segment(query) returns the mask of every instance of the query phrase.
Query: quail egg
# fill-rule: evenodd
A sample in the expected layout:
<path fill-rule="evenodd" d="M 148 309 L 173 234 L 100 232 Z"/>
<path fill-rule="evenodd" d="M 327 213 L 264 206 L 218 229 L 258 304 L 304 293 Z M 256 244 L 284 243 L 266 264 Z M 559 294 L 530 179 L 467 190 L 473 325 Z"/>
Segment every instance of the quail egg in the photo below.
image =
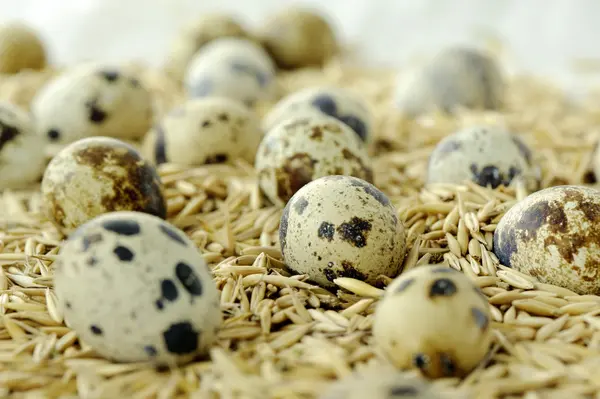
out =
<path fill-rule="evenodd" d="M 74 142 L 62 149 L 49 163 L 43 176 L 41 188 L 46 213 L 50 220 L 67 232 L 101 214 L 116 211 L 136 211 L 148 213 L 162 218 L 166 218 L 166 205 L 163 197 L 160 179 L 154 167 L 148 162 L 131 146 L 116 139 L 104 137 L 91 137 Z"/>
<path fill-rule="evenodd" d="M 156 164 L 168 162 L 185 165 L 198 165 L 231 161 L 237 158 L 245 159 L 250 163 L 254 162 L 255 155 L 263 135 L 258 117 L 249 109 L 236 101 L 225 98 L 212 97 L 191 100 L 175 108 L 162 119 L 148 134 L 143 145 L 143 151 L 149 159 L 153 159 Z"/>
<path fill-rule="evenodd" d="M 275 66 L 269 56 L 259 45 L 248 39 L 226 37 L 214 40 L 201 49 L 190 62 L 185 78 L 185 85 L 188 95 L 193 98 L 212 96 L 225 97 L 239 101 L 249 106 L 253 106 L 257 101 L 272 98 L 274 91 Z"/>
<path fill-rule="evenodd" d="M 399 369 L 418 368 L 426 377 L 435 378 L 464 376 L 482 361 L 488 352 L 492 341 L 491 316 L 488 302 L 477 286 L 472 283 L 467 276 L 449 267 L 423 265 L 410 270 L 397 277 L 387 288 L 376 309 L 373 325 L 373 337 L 381 352 Z"/>
<path fill-rule="evenodd" d="M 36 134 L 33 123 L 28 113 L 19 107 L 7 102 L 0 102 L 0 189 L 15 189 L 22 188 L 38 181 L 42 176 L 45 168 L 44 149 L 40 144 L 39 138 Z"/>
<path fill-rule="evenodd" d="M 336 36 L 333 28 L 324 17 L 308 9 L 293 7 L 289 7 L 270 16 L 265 22 L 260 31 L 259 36 L 264 46 L 272 56 L 278 65 L 283 68 L 296 68 L 322 65 L 337 53 L 338 47 Z"/>
<path fill-rule="evenodd" d="M 170 49 L 165 68 L 171 77 L 179 81 L 183 79 L 185 72 L 190 61 L 200 48 L 213 40 L 223 37 L 248 37 L 248 34 L 239 22 L 232 16 L 219 13 L 213 13 L 209 14 L 205 14 L 194 20 L 188 25 L 184 27 L 180 33 L 173 42 Z"/>
<path fill-rule="evenodd" d="M 360 178 L 369 182 L 373 182 L 373 174 L 369 157 L 363 144 L 349 127 L 332 116 L 315 115 L 285 120 L 267 132 L 261 143 L 257 152 L 255 164 L 261 188 L 269 200 L 275 204 L 283 206 L 302 186 L 318 178 L 329 175 L 348 175 Z"/>
<path fill-rule="evenodd" d="M 600 295 L 600 190 L 581 186 L 556 186 L 541 190 L 526 197 L 507 211 L 498 224 L 494 234 L 494 252 L 502 264 L 535 277 L 541 282 L 555 285 L 569 289 L 580 294 Z"/>
<path fill-rule="evenodd" d="M 527 188 L 533 191 L 539 187 L 539 169 L 533 165 L 531 151 L 519 137 L 499 127 L 472 126 L 464 128 L 440 141 L 430 156 L 428 165 L 427 178 L 427 183 L 450 183 L 461 184 L 468 179 L 482 186 L 496 188 L 501 185 L 508 186 L 517 178 L 522 179 Z"/>
<path fill-rule="evenodd" d="M 24 24 L 15 22 L 0 24 L 0 73 L 5 74 L 12 74 L 20 71 L 29 69 L 34 70 L 42 70 L 46 65 L 46 52 L 42 41 L 36 32 Z"/>
<path fill-rule="evenodd" d="M 367 142 L 371 135 L 370 132 L 372 124 L 372 117 L 366 103 L 358 96 L 348 90 L 336 87 L 325 86 L 321 87 L 312 87 L 300 90 L 287 96 L 280 100 L 264 118 L 263 129 L 267 132 L 279 123 L 288 118 L 297 116 L 299 112 L 307 110 L 316 110 L 339 120 L 352 128 L 361 140 Z"/>
<path fill-rule="evenodd" d="M 172 365 L 185 362 L 202 353 L 214 342 L 222 319 L 218 291 L 205 261 L 192 241 L 180 230 L 155 216 L 134 212 L 113 212 L 98 217 L 86 223 L 73 232 L 60 251 L 54 278 L 56 295 L 67 324 L 77 332 L 78 337 L 88 344 L 100 355 L 116 361 L 129 362 L 149 361 L 160 365 Z"/>
<path fill-rule="evenodd" d="M 50 143 L 64 145 L 85 137 L 96 136 L 105 136 L 128 140 L 140 139 L 152 125 L 152 99 L 150 94 L 137 79 L 118 68 L 85 65 L 68 70 L 53 79 L 38 92 L 33 101 L 31 109 L 37 123 L 40 134 L 45 136 Z"/>
<path fill-rule="evenodd" d="M 398 218 L 396 209 L 382 192 L 368 182 L 354 177 L 337 175 L 319 178 L 303 186 L 289 201 L 284 209 L 280 222 L 279 235 L 281 249 L 285 263 L 289 270 L 297 274 L 306 274 L 311 280 L 324 287 L 335 288 L 334 279 L 340 277 L 351 277 L 373 284 L 380 275 L 395 277 L 400 271 L 405 250 L 405 228 Z"/>
<path fill-rule="evenodd" d="M 449 113 L 453 112 L 460 107 L 466 108 L 495 110 L 502 107 L 504 100 L 505 85 L 501 70 L 495 59 L 488 55 L 477 50 L 467 48 L 453 47 L 440 52 L 426 64 L 405 76 L 401 76 L 396 92 L 396 104 L 403 113 L 410 117 L 437 110 Z"/>

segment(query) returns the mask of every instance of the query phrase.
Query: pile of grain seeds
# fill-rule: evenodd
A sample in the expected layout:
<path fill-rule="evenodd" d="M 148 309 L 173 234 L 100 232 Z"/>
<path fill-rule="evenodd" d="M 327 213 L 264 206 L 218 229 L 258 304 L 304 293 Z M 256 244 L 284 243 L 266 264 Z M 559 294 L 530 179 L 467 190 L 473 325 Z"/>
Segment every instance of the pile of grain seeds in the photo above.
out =
<path fill-rule="evenodd" d="M 268 204 L 259 191 L 252 165 L 239 163 L 191 168 L 168 164 L 159 167 L 168 201 L 169 221 L 184 230 L 198 246 L 212 267 L 226 320 L 209 357 L 175 370 L 157 370 L 147 364 L 117 364 L 100 358 L 65 325 L 52 290 L 53 261 L 57 256 L 63 238 L 43 216 L 37 187 L 27 192 L 4 191 L 0 203 L 0 397 L 47 398 L 277 398 L 286 399 L 315 398 L 334 380 L 384 360 L 373 348 L 371 329 L 374 307 L 390 278 L 381 278 L 378 288 L 346 277 L 338 280 L 340 288 L 336 295 L 307 283 L 303 276 L 291 276 L 284 271 L 277 237 L 281 210 Z M 282 95 L 310 85 L 325 83 L 339 85 L 361 93 L 370 103 L 376 118 L 377 142 L 372 151 L 375 155 L 376 183 L 397 207 L 409 233 L 405 270 L 425 264 L 441 263 L 462 271 L 487 294 L 494 320 L 495 342 L 488 359 L 463 380 L 444 379 L 433 382 L 451 395 L 454 391 L 466 392 L 476 398 L 600 398 L 600 296 L 580 295 L 559 287 L 538 283 L 536 279 L 502 266 L 491 251 L 494 228 L 505 211 L 527 194 L 522 188 L 490 190 L 473 184 L 423 186 L 427 157 L 438 140 L 460 127 L 477 123 L 501 124 L 520 134 L 533 149 L 543 172 L 543 186 L 590 183 L 589 163 L 598 133 L 599 114 L 590 103 L 576 108 L 559 90 L 528 76 L 510 80 L 506 108 L 500 113 L 463 111 L 452 117 L 436 114 L 413 121 L 402 120 L 391 107 L 396 72 L 357 69 L 335 61 L 322 70 L 307 69 L 282 74 L 277 78 Z M 181 95 L 162 75 L 147 70 L 147 81 L 163 102 L 158 105 L 166 111 Z M 0 97 L 22 93 L 20 100 L 25 106 L 30 96 L 26 90 L 0 93 Z M 21 80 L 38 84 L 53 74 Z M 273 104 L 263 104 L 259 112 L 263 113 Z"/>

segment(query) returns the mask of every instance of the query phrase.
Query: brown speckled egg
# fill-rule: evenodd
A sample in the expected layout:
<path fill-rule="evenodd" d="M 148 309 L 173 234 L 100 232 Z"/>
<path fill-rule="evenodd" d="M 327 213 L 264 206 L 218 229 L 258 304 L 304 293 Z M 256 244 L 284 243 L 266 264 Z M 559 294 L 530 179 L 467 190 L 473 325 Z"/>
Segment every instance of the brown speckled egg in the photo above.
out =
<path fill-rule="evenodd" d="M 260 121 L 256 114 L 239 102 L 225 98 L 212 97 L 200 99 L 193 99 L 173 109 L 158 123 L 151 130 L 146 137 L 143 146 L 143 153 L 157 164 L 168 162 L 183 165 L 199 165 L 232 161 L 237 158 L 244 159 L 252 163 L 263 135 L 260 125 Z"/>
<path fill-rule="evenodd" d="M 0 25 L 0 73 L 9 74 L 16 73 L 25 69 L 39 70 L 44 68 L 46 64 L 46 52 L 43 43 L 34 30 L 20 23 L 13 22 Z"/>
<path fill-rule="evenodd" d="M 295 7 L 289 7 L 270 16 L 264 24 L 259 35 L 263 44 L 280 67 L 285 68 L 295 68 L 322 65 L 336 53 L 338 49 L 337 39 L 333 28 L 324 17 L 311 10 Z"/>
<path fill-rule="evenodd" d="M 366 148 L 352 129 L 335 118 L 316 114 L 302 114 L 301 116 L 285 120 L 267 132 L 258 149 L 255 165 L 259 178 L 259 184 L 265 194 L 274 204 L 283 205 L 304 185 L 318 178 L 329 175 L 348 175 L 360 178 L 373 183 L 373 174 L 369 157 Z"/>
<path fill-rule="evenodd" d="M 509 209 L 499 222 L 494 234 L 494 252 L 502 264 L 538 278 L 540 282 L 552 284 L 569 289 L 580 294 L 600 295 L 600 191 L 582 186 L 556 186 L 536 192 L 528 196 Z"/>
<path fill-rule="evenodd" d="M 423 265 L 410 270 L 397 277 L 387 288 L 376 309 L 373 325 L 373 337 L 381 352 L 399 369 L 417 368 L 426 376 L 432 378 L 465 376 L 479 364 L 488 352 L 492 341 L 491 316 L 487 299 L 466 275 L 448 267 Z"/>
<path fill-rule="evenodd" d="M 505 83 L 497 61 L 487 54 L 474 49 L 458 47 L 452 47 L 439 53 L 423 66 L 408 74 L 401 79 L 396 90 L 396 103 L 399 109 L 405 114 L 412 117 L 435 110 L 451 113 L 459 107 L 478 109 L 499 109 L 504 101 Z"/>
<path fill-rule="evenodd" d="M 47 215 L 55 224 L 67 232 L 102 214 L 117 211 L 135 211 L 151 214 L 164 219 L 166 215 L 166 205 L 162 193 L 160 179 L 154 167 L 140 156 L 134 148 L 123 142 L 112 138 L 102 137 L 93 137 L 74 142 L 63 149 L 51 160 L 45 171 L 41 185 L 41 190 Z"/>
<path fill-rule="evenodd" d="M 283 212 L 280 223 L 279 234 L 281 249 L 286 266 L 294 273 L 307 275 L 313 281 L 321 286 L 331 288 L 335 287 L 334 280 L 338 277 L 349 277 L 358 279 L 374 284 L 379 275 L 394 277 L 399 273 L 405 250 L 405 230 L 402 222 L 398 219 L 396 210 L 385 194 L 368 182 L 354 177 L 337 175 L 319 178 L 302 187 L 288 202 Z"/>

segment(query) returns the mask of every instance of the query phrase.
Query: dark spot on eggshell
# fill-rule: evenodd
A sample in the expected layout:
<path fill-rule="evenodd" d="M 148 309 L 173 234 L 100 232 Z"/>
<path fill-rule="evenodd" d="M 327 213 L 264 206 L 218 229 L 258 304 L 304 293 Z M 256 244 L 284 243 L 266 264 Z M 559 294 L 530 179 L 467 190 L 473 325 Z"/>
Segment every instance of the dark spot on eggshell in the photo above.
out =
<path fill-rule="evenodd" d="M 110 70 L 104 70 L 99 73 L 102 78 L 109 83 L 113 83 L 117 81 L 119 79 L 120 75 L 118 71 Z"/>
<path fill-rule="evenodd" d="M 311 131 L 310 135 L 308 136 L 313 140 L 318 141 L 322 141 L 323 137 L 323 131 L 321 127 L 322 126 L 314 126 Z"/>
<path fill-rule="evenodd" d="M 210 155 L 205 158 L 205 164 L 216 164 L 223 163 L 227 162 L 228 158 L 228 155 L 223 153 L 219 153 L 211 155 Z"/>
<path fill-rule="evenodd" d="M 447 278 L 441 278 L 434 281 L 431 286 L 428 294 L 429 298 L 433 298 L 443 296 L 452 296 L 457 292 L 457 288 L 455 284 L 451 279 Z"/>
<path fill-rule="evenodd" d="M 296 200 L 294 204 L 294 208 L 296 212 L 298 215 L 302 215 L 304 211 L 309 204 L 308 200 L 304 197 L 301 197 Z"/>
<path fill-rule="evenodd" d="M 218 120 L 222 122 L 228 122 L 229 120 L 229 116 L 225 113 L 220 113 L 217 117 Z"/>
<path fill-rule="evenodd" d="M 516 146 L 517 146 L 520 153 L 524 158 L 526 160 L 527 164 L 531 165 L 532 159 L 532 155 L 531 151 L 527 145 L 523 142 L 521 138 L 514 135 L 512 135 L 512 140 Z"/>
<path fill-rule="evenodd" d="M 337 277 L 337 275 L 335 271 L 330 268 L 325 268 L 323 271 L 323 273 L 325 277 L 328 281 L 333 282 Z"/>
<path fill-rule="evenodd" d="M 168 352 L 177 355 L 184 355 L 194 353 L 198 348 L 200 336 L 200 332 L 194 330 L 193 325 L 189 322 L 188 321 L 171 324 L 168 329 L 163 332 L 163 339 Z"/>
<path fill-rule="evenodd" d="M 461 143 L 455 140 L 450 139 L 446 139 L 441 141 L 435 149 L 434 154 L 430 160 L 438 161 L 442 159 L 447 155 L 453 153 L 461 148 Z"/>
<path fill-rule="evenodd" d="M 202 121 L 201 126 L 203 128 L 207 128 L 211 126 L 212 126 L 212 121 L 207 119 L 207 120 Z"/>
<path fill-rule="evenodd" d="M 489 324 L 489 319 L 485 312 L 478 308 L 474 307 L 472 308 L 471 309 L 471 313 L 475 322 L 478 327 L 479 328 L 484 331 L 488 328 Z"/>
<path fill-rule="evenodd" d="M 332 241 L 335 233 L 335 226 L 331 223 L 325 221 L 323 222 L 322 222 L 318 229 L 317 234 L 319 238 L 324 239 L 325 239 L 330 242 Z"/>
<path fill-rule="evenodd" d="M 430 273 L 454 273 L 458 271 L 450 267 L 432 267 L 430 271 L 432 272 Z"/>
<path fill-rule="evenodd" d="M 99 233 L 95 233 L 93 234 L 84 235 L 82 239 L 82 249 L 84 252 L 88 250 L 92 245 L 99 243 L 103 241 L 103 235 Z"/>
<path fill-rule="evenodd" d="M 72 305 L 71 303 L 67 301 L 66 303 L 65 301 L 65 305 L 67 309 L 72 309 Z"/>
<path fill-rule="evenodd" d="M 450 377 L 455 375 L 457 371 L 456 363 L 455 362 L 452 357 L 447 354 L 443 353 L 439 355 L 439 361 L 440 365 L 441 373 L 444 376 Z"/>
<path fill-rule="evenodd" d="M 366 280 L 366 275 L 359 271 L 355 268 L 352 262 L 345 260 L 341 262 L 341 265 L 343 269 L 344 270 L 338 273 L 341 277 L 345 277 L 357 279 L 362 281 Z"/>
<path fill-rule="evenodd" d="M 402 283 L 392 292 L 395 294 L 401 293 L 403 292 L 416 281 L 415 280 L 414 278 L 409 278 L 402 281 Z"/>
<path fill-rule="evenodd" d="M 183 262 L 179 262 L 175 267 L 175 273 L 178 279 L 188 293 L 193 296 L 202 296 L 203 290 L 202 283 L 192 268 L 187 264 Z"/>
<path fill-rule="evenodd" d="M 93 257 L 88 258 L 86 262 L 88 266 L 93 267 L 98 263 L 98 259 L 96 257 L 92 256 Z"/>
<path fill-rule="evenodd" d="M 371 230 L 372 226 L 371 222 L 354 216 L 349 220 L 351 221 L 341 223 L 336 229 L 339 235 L 342 240 L 349 243 L 353 246 L 359 248 L 366 246 L 368 234 Z"/>
<path fill-rule="evenodd" d="M 103 331 L 99 326 L 95 325 L 91 325 L 90 327 L 90 331 L 95 335 L 103 335 Z"/>
<path fill-rule="evenodd" d="M 301 188 L 313 180 L 314 166 L 317 161 L 311 158 L 309 154 L 305 153 L 297 153 L 285 160 L 283 165 L 275 170 L 275 174 L 277 185 L 277 196 L 283 201 L 287 201 Z"/>
<path fill-rule="evenodd" d="M 6 144 L 11 141 L 20 134 L 20 131 L 14 126 L 8 124 L 2 120 L 0 120 L 0 152 Z"/>
<path fill-rule="evenodd" d="M 180 234 L 170 227 L 164 224 L 160 224 L 159 227 L 160 231 L 166 235 L 167 237 L 180 244 L 184 246 L 187 246 L 186 242 L 180 235 Z"/>
<path fill-rule="evenodd" d="M 50 129 L 46 132 L 47 137 L 52 141 L 55 141 L 60 139 L 61 135 L 60 131 L 58 129 L 54 128 Z"/>
<path fill-rule="evenodd" d="M 352 171 L 351 175 L 358 178 L 362 179 L 370 183 L 373 181 L 373 172 L 371 168 L 365 164 L 361 158 L 356 155 L 350 150 L 347 147 L 342 150 L 342 156 L 347 160 L 353 162 L 357 165 Z"/>
<path fill-rule="evenodd" d="M 157 351 L 155 347 L 151 345 L 146 345 L 148 346 L 144 346 L 144 352 L 150 357 L 154 357 L 157 355 Z"/>
<path fill-rule="evenodd" d="M 140 234 L 141 229 L 139 223 L 134 220 L 128 219 L 113 219 L 111 220 L 107 220 L 102 223 L 102 227 L 106 230 L 120 235 L 127 236 L 134 236 Z"/>
<path fill-rule="evenodd" d="M 169 279 L 163 279 L 160 284 L 161 289 L 161 293 L 162 299 L 166 299 L 168 301 L 175 301 L 178 297 L 178 292 L 177 287 L 173 281 Z"/>
<path fill-rule="evenodd" d="M 389 399 L 401 398 L 414 396 L 415 398 L 419 393 L 417 388 L 412 386 L 406 385 L 399 385 L 397 386 L 393 386 L 388 390 L 387 397 Z"/>
<path fill-rule="evenodd" d="M 166 147 L 166 140 L 164 128 L 160 125 L 156 125 L 154 129 L 155 138 L 154 147 L 154 156 L 156 164 L 159 165 L 167 162 Z"/>
<path fill-rule="evenodd" d="M 485 187 L 490 187 L 494 189 L 500 186 L 503 182 L 503 177 L 501 173 L 497 167 L 493 165 L 485 165 L 480 171 L 476 164 L 473 163 L 469 166 L 472 173 L 472 180 L 479 185 Z"/>
<path fill-rule="evenodd" d="M 335 100 L 331 96 L 326 94 L 322 94 L 314 98 L 310 105 L 316 108 L 320 111 L 327 115 L 335 117 L 337 114 L 337 106 Z"/>
<path fill-rule="evenodd" d="M 135 255 L 131 250 L 124 246 L 120 245 L 116 247 L 115 247 L 113 251 L 114 254 L 118 257 L 120 261 L 125 262 L 130 262 L 134 260 Z"/>
<path fill-rule="evenodd" d="M 157 309 L 158 310 L 162 311 L 164 309 L 164 305 L 161 299 L 155 301 L 155 306 Z"/>
<path fill-rule="evenodd" d="M 367 181 L 356 178 L 348 178 L 349 183 L 351 186 L 358 187 L 362 188 L 365 192 L 379 202 L 382 206 L 387 206 L 391 205 L 391 203 L 387 196 L 373 185 Z"/>
<path fill-rule="evenodd" d="M 423 372 L 428 368 L 430 363 L 430 359 L 428 355 L 421 353 L 417 353 L 413 358 L 413 365 L 417 368 Z"/>
<path fill-rule="evenodd" d="M 362 120 L 357 117 L 353 115 L 343 115 L 338 117 L 338 121 L 339 120 L 348 126 L 356 133 L 359 138 L 363 142 L 367 140 L 367 129 L 366 124 Z"/>
<path fill-rule="evenodd" d="M 86 101 L 85 106 L 88 112 L 88 120 L 92 123 L 96 124 L 100 124 L 104 122 L 108 116 L 106 112 L 99 107 L 97 99 Z"/>

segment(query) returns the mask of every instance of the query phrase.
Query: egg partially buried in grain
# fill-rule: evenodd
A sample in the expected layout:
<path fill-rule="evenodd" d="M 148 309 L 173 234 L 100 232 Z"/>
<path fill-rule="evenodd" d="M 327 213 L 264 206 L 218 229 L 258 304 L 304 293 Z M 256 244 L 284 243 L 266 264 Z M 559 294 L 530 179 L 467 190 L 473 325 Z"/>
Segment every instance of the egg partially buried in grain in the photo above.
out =
<path fill-rule="evenodd" d="M 539 191 L 528 196 L 509 209 L 499 222 L 494 234 L 494 252 L 502 264 L 538 278 L 540 282 L 552 284 L 569 289 L 580 294 L 600 294 L 600 191 L 582 186 L 556 186 Z"/>
<path fill-rule="evenodd" d="M 46 214 L 53 222 L 67 232 L 102 214 L 117 211 L 135 211 L 151 214 L 164 219 L 166 215 L 166 206 L 162 191 L 160 179 L 154 167 L 147 161 L 131 146 L 119 140 L 105 137 L 92 137 L 72 143 L 59 152 L 49 163 L 42 179 L 41 188 Z"/>
<path fill-rule="evenodd" d="M 280 223 L 279 236 L 282 253 L 287 267 L 294 273 L 308 275 L 311 280 L 322 286 L 331 288 L 335 287 L 334 280 L 338 277 L 349 277 L 358 279 L 374 284 L 379 275 L 394 277 L 399 273 L 405 250 L 405 230 L 402 222 L 398 219 L 396 210 L 385 194 L 368 182 L 354 177 L 337 175 L 323 177 L 305 185 L 290 199 L 285 208 Z"/>

